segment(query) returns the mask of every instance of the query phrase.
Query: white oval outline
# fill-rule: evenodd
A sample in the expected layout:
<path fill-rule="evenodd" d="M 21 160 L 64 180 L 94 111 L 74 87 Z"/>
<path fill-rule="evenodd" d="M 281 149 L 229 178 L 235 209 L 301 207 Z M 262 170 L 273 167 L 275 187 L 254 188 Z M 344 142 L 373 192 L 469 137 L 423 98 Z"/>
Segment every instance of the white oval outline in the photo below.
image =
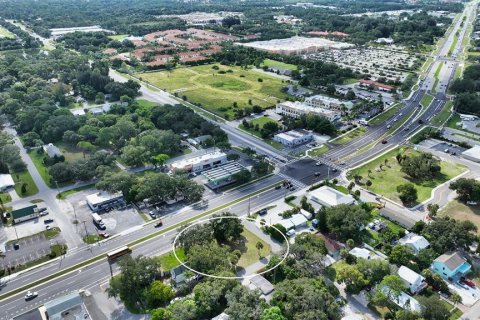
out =
<path fill-rule="evenodd" d="M 229 280 L 232 279 L 239 280 L 252 278 L 258 275 L 262 275 L 275 269 L 283 263 L 289 254 L 290 245 L 287 237 L 276 227 L 272 225 L 265 224 L 265 226 L 272 227 L 280 233 L 284 238 L 287 245 L 286 251 L 281 260 L 274 266 L 270 268 L 259 273 L 255 273 L 251 275 L 239 276 L 230 277 L 224 276 L 219 276 L 207 274 L 196 270 L 190 267 L 179 259 L 176 253 L 176 249 L 175 245 L 180 235 L 185 231 L 198 224 L 204 223 L 208 221 L 223 219 L 236 218 L 241 220 L 257 222 L 255 221 L 257 220 L 249 217 L 231 216 L 219 216 L 215 217 L 212 217 L 202 220 L 197 221 L 189 225 L 178 233 L 173 242 L 172 247 L 173 253 L 177 261 L 183 266 L 189 270 L 197 274 L 212 278 Z"/>

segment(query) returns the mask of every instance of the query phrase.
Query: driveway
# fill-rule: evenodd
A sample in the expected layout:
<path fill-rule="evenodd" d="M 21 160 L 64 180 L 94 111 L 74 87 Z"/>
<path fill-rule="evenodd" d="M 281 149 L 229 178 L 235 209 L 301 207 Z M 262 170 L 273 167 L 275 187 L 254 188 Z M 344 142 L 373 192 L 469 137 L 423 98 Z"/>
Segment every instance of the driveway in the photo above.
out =
<path fill-rule="evenodd" d="M 480 290 L 478 287 L 472 288 L 466 285 L 461 285 L 457 283 L 449 283 L 448 286 L 451 291 L 456 292 L 462 297 L 462 304 L 466 305 L 467 306 L 471 306 L 477 302 L 480 298 Z"/>

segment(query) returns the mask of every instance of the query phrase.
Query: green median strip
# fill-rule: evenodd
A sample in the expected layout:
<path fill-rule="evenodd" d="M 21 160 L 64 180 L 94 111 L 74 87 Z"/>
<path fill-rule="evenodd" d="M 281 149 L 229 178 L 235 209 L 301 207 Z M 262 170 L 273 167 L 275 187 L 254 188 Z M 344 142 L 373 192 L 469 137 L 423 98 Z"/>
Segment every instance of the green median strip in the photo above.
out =
<path fill-rule="evenodd" d="M 281 185 L 281 181 L 269 186 L 230 202 L 192 217 L 188 219 L 139 239 L 127 244 L 130 246 L 134 246 L 175 229 L 183 225 L 191 222 L 238 203 L 251 197 L 252 195 L 262 193 L 279 185 Z M 100 255 L 70 267 L 21 287 L 13 290 L 4 294 L 0 295 L 0 301 L 27 290 L 30 288 L 34 287 L 74 271 L 78 269 L 94 263 L 102 259 L 106 258 L 106 254 L 100 254 Z"/>

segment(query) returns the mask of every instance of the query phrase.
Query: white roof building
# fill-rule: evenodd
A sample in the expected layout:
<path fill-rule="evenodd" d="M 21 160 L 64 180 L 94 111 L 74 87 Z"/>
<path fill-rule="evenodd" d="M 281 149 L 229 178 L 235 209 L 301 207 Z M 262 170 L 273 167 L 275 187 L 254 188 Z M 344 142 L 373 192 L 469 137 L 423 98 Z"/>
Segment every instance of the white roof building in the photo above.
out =
<path fill-rule="evenodd" d="M 423 289 L 427 286 L 427 284 L 424 277 L 412 270 L 407 267 L 403 266 L 401 266 L 398 271 L 398 274 L 405 284 L 409 289 L 411 293 L 415 294 Z"/>
<path fill-rule="evenodd" d="M 315 96 L 307 97 L 305 100 L 305 104 L 316 108 L 325 108 L 330 110 L 334 110 L 341 111 L 343 106 L 344 107 L 349 110 L 351 110 L 354 106 L 352 102 L 347 100 L 342 100 L 335 98 L 322 95 L 313 95 Z"/>
<path fill-rule="evenodd" d="M 382 259 L 383 261 L 383 258 L 371 251 L 367 249 L 363 248 L 355 247 L 349 251 L 350 254 L 358 258 L 362 258 L 367 260 Z"/>
<path fill-rule="evenodd" d="M 54 145 L 51 143 L 48 144 L 43 146 L 43 149 L 46 154 L 51 158 L 52 158 L 56 156 L 58 157 L 63 155 L 59 148 Z"/>
<path fill-rule="evenodd" d="M 298 101 L 293 102 L 289 101 L 285 101 L 277 104 L 275 110 L 276 114 L 281 114 L 286 116 L 294 118 L 298 118 L 302 115 L 308 114 L 312 114 L 320 116 L 325 118 L 333 122 L 338 120 L 341 118 L 341 114 L 338 110 L 333 110 L 317 106 L 308 105 Z"/>
<path fill-rule="evenodd" d="M 397 299 L 388 293 L 388 287 L 384 286 L 386 287 L 378 288 L 378 290 L 382 290 L 392 302 L 393 302 L 403 309 L 411 311 L 411 312 L 420 313 L 423 311 L 423 306 L 415 299 L 406 293 L 405 292 L 401 292 Z"/>
<path fill-rule="evenodd" d="M 312 214 L 310 212 L 303 209 L 300 209 L 300 213 L 307 219 L 308 219 L 308 220 L 312 218 Z"/>
<path fill-rule="evenodd" d="M 87 203 L 91 210 L 95 212 L 102 209 L 103 208 L 107 208 L 113 205 L 117 204 L 123 200 L 123 197 L 121 193 L 118 193 L 112 194 L 108 192 L 104 191 L 100 191 L 93 194 L 87 195 L 86 198 Z"/>
<path fill-rule="evenodd" d="M 307 221 L 308 221 L 306 217 L 302 214 L 294 214 L 290 219 L 290 220 L 293 224 L 296 227 L 294 228 L 305 226 L 307 225 Z"/>
<path fill-rule="evenodd" d="M 407 246 L 413 249 L 415 254 L 416 254 L 421 250 L 426 248 L 429 246 L 429 242 L 422 236 L 420 236 L 414 233 L 409 233 L 402 237 L 399 241 L 399 243 Z"/>
<path fill-rule="evenodd" d="M 479 147 L 478 145 L 463 152 L 462 151 L 462 156 L 467 159 L 476 162 L 480 162 L 480 145 Z"/>
<path fill-rule="evenodd" d="M 338 205 L 343 204 L 354 204 L 355 200 L 352 195 L 347 195 L 337 190 L 327 186 L 323 186 L 319 188 L 310 192 L 309 196 L 311 200 L 325 206 L 329 207 Z"/>
<path fill-rule="evenodd" d="M 11 175 L 9 174 L 0 174 L 0 192 L 4 192 L 9 189 L 14 187 L 15 184 L 13 179 Z"/>
<path fill-rule="evenodd" d="M 314 139 L 312 133 L 305 130 L 293 130 L 277 134 L 274 136 L 273 140 L 281 143 L 285 146 L 290 147 L 294 147 L 310 141 Z"/>
<path fill-rule="evenodd" d="M 283 219 L 279 221 L 278 224 L 284 227 L 287 231 L 294 228 L 296 226 L 288 219 Z"/>
<path fill-rule="evenodd" d="M 222 152 L 214 152 L 208 153 L 203 155 L 192 158 L 179 160 L 174 162 L 170 164 L 172 170 L 174 171 L 179 170 L 183 170 L 189 172 L 195 172 L 210 169 L 218 165 L 222 164 L 227 163 L 227 155 Z"/>

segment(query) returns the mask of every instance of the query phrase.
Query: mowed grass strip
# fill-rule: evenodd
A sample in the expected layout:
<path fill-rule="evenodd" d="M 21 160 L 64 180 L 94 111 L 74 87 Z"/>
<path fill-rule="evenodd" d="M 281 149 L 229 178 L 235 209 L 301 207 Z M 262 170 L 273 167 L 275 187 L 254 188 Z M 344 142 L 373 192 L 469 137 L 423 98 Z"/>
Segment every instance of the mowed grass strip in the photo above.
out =
<path fill-rule="evenodd" d="M 402 106 L 403 108 L 403 104 L 399 103 L 397 103 L 382 113 L 375 117 L 370 120 L 369 123 L 371 125 L 378 125 L 382 124 L 388 119 L 394 115 Z"/>
<path fill-rule="evenodd" d="M 296 70 L 298 69 L 297 66 L 292 64 L 286 63 L 283 62 L 270 59 L 265 59 L 261 65 L 262 67 L 264 66 L 271 67 L 275 67 L 292 70 Z"/>
<path fill-rule="evenodd" d="M 267 108 L 273 106 L 279 101 L 284 100 L 288 95 L 280 90 L 284 85 L 281 79 L 254 71 L 234 66 L 224 66 L 216 64 L 217 70 L 211 68 L 215 65 L 211 64 L 186 68 L 178 68 L 171 71 L 164 71 L 139 74 L 135 75 L 140 79 L 167 91 L 171 93 L 175 93 L 180 97 L 185 96 L 189 102 L 200 104 L 206 109 L 220 116 L 230 118 L 234 117 L 236 108 L 243 109 L 252 105 L 258 105 L 263 108 Z M 236 101 L 237 108 L 233 107 Z M 248 103 L 251 99 L 251 105 Z"/>
<path fill-rule="evenodd" d="M 401 171 L 401 167 L 396 160 L 395 156 L 399 153 L 409 156 L 419 155 L 420 153 L 410 148 L 403 148 L 399 147 L 360 167 L 349 172 L 349 178 L 353 179 L 354 174 L 361 175 L 363 184 L 369 179 L 373 184 L 368 189 L 376 193 L 386 197 L 396 202 L 400 202 L 396 188 L 399 185 L 407 183 L 413 183 L 418 193 L 418 202 L 422 202 L 428 199 L 431 195 L 433 188 L 453 178 L 466 171 L 465 167 L 461 165 L 442 161 L 440 162 L 441 170 L 441 175 L 432 180 L 419 182 L 411 180 L 408 176 Z M 384 164 L 382 170 L 380 170 L 380 164 Z M 387 164 L 385 167 L 385 160 L 387 160 Z"/>
<path fill-rule="evenodd" d="M 363 135 L 368 131 L 365 127 L 356 127 L 358 128 L 352 130 L 345 134 L 337 138 L 330 141 L 330 143 L 338 145 L 346 144 L 354 139 Z"/>

